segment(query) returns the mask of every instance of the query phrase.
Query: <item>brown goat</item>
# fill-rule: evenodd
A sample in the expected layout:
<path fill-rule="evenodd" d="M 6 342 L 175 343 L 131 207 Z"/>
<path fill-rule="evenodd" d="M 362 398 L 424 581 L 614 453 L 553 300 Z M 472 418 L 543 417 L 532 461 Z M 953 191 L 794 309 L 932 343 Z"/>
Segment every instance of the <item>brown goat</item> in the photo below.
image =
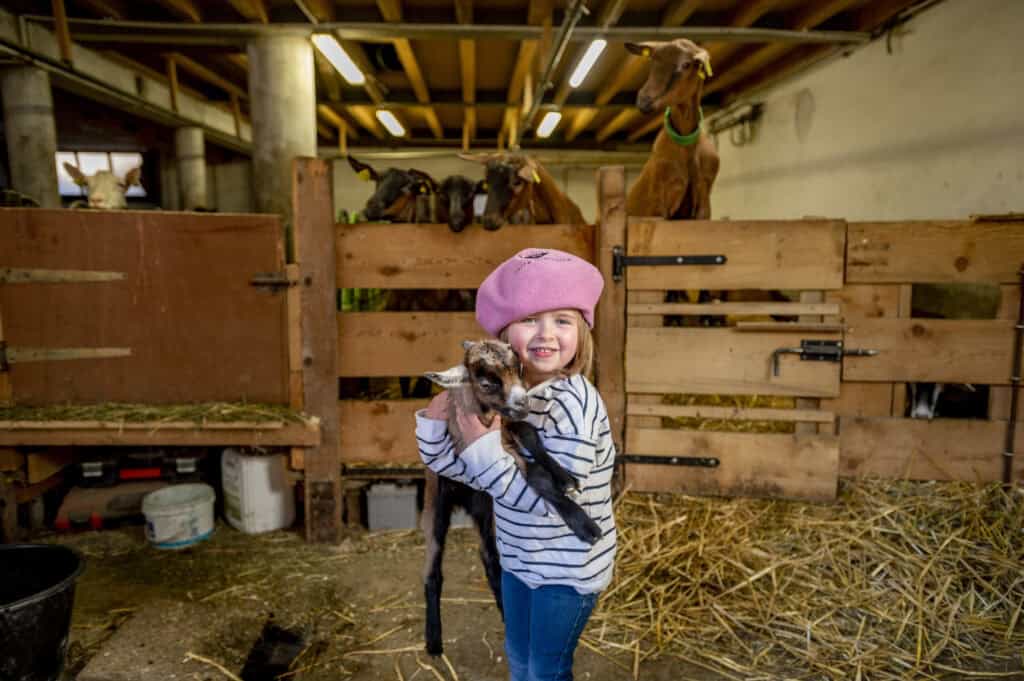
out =
<path fill-rule="evenodd" d="M 642 112 L 665 111 L 665 123 L 655 139 L 651 155 L 627 195 L 627 213 L 632 216 L 651 216 L 669 219 L 711 219 L 710 193 L 719 168 L 719 157 L 709 136 L 701 130 L 702 117 L 700 103 L 704 79 L 711 75 L 710 58 L 707 52 L 689 40 L 678 39 L 664 42 L 625 43 L 630 52 L 650 59 L 651 70 L 637 97 L 637 106 Z"/>
<path fill-rule="evenodd" d="M 485 176 L 487 200 L 482 222 L 486 229 L 496 230 L 506 223 L 519 224 L 586 224 L 579 207 L 561 190 L 549 172 L 534 159 L 523 154 L 504 152 L 483 154 L 459 154 L 461 159 L 486 164 Z"/>
<path fill-rule="evenodd" d="M 519 358 L 508 344 L 497 340 L 463 342 L 464 362 L 443 372 L 429 372 L 426 376 L 449 391 L 447 425 L 456 455 L 464 451 L 468 444 L 458 424 L 457 412 L 475 416 L 485 425 L 491 425 L 496 414 L 502 416 L 502 439 L 504 448 L 515 460 L 530 487 L 558 514 L 581 540 L 593 544 L 602 536 L 601 528 L 567 494 L 579 491 L 578 482 L 557 463 L 544 448 L 536 431 L 525 419 L 529 414 L 529 398 L 522 380 L 522 367 Z M 439 656 L 443 651 L 440 603 L 443 578 L 441 569 L 445 542 L 453 510 L 458 506 L 463 507 L 474 520 L 481 539 L 480 555 L 488 581 L 498 607 L 502 611 L 501 572 L 493 525 L 493 500 L 488 493 L 473 489 L 458 481 L 438 475 L 428 468 L 425 472 L 423 527 L 427 547 L 423 574 L 426 609 L 425 635 L 427 653 Z M 522 449 L 531 453 L 532 460 L 528 461 L 519 454 Z"/>

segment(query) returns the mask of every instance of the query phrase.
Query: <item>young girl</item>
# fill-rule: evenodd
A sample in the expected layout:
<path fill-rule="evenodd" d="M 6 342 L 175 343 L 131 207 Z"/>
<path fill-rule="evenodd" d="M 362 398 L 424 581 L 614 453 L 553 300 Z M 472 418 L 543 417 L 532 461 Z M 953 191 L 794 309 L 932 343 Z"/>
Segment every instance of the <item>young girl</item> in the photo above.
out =
<path fill-rule="evenodd" d="M 589 380 L 593 359 L 592 328 L 594 308 L 604 284 L 598 269 L 576 256 L 556 250 L 525 249 L 495 269 L 479 287 L 475 314 L 483 329 L 509 343 L 521 359 L 531 402 L 529 422 L 537 428 L 547 451 L 580 482 L 581 494 L 576 501 L 600 525 L 603 535 L 593 546 L 578 539 L 532 490 L 501 443 L 498 420 L 487 430 L 475 416 L 459 416 L 459 424 L 469 445 L 456 457 L 446 425 L 447 394 L 441 393 L 417 417 L 417 437 L 422 460 L 434 471 L 493 495 L 497 546 L 500 554 L 507 655 L 511 681 L 572 681 L 573 652 L 600 593 L 611 581 L 616 545 L 616 531 L 612 513 L 611 483 L 615 454 L 605 405 Z"/>

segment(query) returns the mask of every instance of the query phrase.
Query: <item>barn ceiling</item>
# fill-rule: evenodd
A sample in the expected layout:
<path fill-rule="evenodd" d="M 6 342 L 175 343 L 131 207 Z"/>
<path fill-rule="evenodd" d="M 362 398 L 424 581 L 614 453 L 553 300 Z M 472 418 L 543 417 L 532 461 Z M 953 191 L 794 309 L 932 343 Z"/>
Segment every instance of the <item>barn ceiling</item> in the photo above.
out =
<path fill-rule="evenodd" d="M 52 25 L 63 4 L 72 40 L 166 82 L 176 78 L 178 87 L 248 117 L 246 40 L 256 33 L 310 27 L 334 34 L 367 76 L 366 86 L 352 86 L 316 51 L 319 142 L 347 146 L 506 146 L 613 149 L 648 143 L 657 131 L 660 117 L 641 115 L 632 102 L 647 73 L 644 61 L 625 52 L 623 41 L 690 37 L 711 53 L 714 75 L 704 88 L 705 113 L 725 108 L 753 90 L 888 29 L 901 13 L 923 3 L 919 0 L 157 0 L 51 0 L 9 0 L 1 3 L 9 10 Z M 608 45 L 580 87 L 570 88 L 568 78 L 593 38 L 604 36 Z M 373 116 L 379 108 L 392 111 L 408 130 L 403 138 L 393 138 Z M 559 111 L 563 118 L 547 140 L 536 138 L 536 125 L 547 111 Z M 549 88 L 537 87 L 546 72 Z"/>

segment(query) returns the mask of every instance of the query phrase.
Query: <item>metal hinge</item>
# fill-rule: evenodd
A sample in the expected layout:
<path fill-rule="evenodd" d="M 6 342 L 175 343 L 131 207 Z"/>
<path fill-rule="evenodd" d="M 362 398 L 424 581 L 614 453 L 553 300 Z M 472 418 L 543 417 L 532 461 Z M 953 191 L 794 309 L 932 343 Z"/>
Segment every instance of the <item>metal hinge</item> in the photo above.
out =
<path fill-rule="evenodd" d="M 261 273 L 254 275 L 250 280 L 250 285 L 256 287 L 269 289 L 272 293 L 276 293 L 280 290 L 298 285 L 298 279 L 291 278 L 284 272 L 271 272 L 269 273 Z"/>
<path fill-rule="evenodd" d="M 771 359 L 772 376 L 779 376 L 779 357 L 783 354 L 798 354 L 801 360 L 810 361 L 819 361 L 840 362 L 843 356 L 876 356 L 880 351 L 869 349 L 849 349 L 844 347 L 842 341 L 834 340 L 817 340 L 803 339 L 799 347 L 785 347 L 779 348 L 772 352 Z"/>
<path fill-rule="evenodd" d="M 628 454 L 623 456 L 623 460 L 627 463 L 644 464 L 669 465 L 713 468 L 717 468 L 720 462 L 718 458 L 712 457 L 693 457 L 671 456 L 643 455 L 634 455 Z"/>
<path fill-rule="evenodd" d="M 621 281 L 625 267 L 631 266 L 704 265 L 724 265 L 727 261 L 727 256 L 718 254 L 712 255 L 686 255 L 664 256 L 626 256 L 623 246 L 615 246 L 612 250 L 613 263 L 612 272 L 613 281 Z"/>

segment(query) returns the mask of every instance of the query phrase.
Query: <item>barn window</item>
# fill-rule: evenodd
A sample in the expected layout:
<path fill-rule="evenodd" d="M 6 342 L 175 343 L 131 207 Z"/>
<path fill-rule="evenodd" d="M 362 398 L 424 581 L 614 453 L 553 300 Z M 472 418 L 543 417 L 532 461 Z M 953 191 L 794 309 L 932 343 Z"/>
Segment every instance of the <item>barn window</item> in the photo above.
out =
<path fill-rule="evenodd" d="M 60 151 L 55 154 L 60 196 L 65 197 L 85 197 L 85 189 L 78 186 L 66 171 L 63 164 L 66 162 L 76 166 L 86 175 L 91 175 L 100 170 L 110 170 L 122 180 L 129 170 L 142 165 L 142 154 L 137 152 L 104 152 Z M 147 193 L 144 188 L 135 185 L 127 189 L 126 198 L 146 197 Z"/>

